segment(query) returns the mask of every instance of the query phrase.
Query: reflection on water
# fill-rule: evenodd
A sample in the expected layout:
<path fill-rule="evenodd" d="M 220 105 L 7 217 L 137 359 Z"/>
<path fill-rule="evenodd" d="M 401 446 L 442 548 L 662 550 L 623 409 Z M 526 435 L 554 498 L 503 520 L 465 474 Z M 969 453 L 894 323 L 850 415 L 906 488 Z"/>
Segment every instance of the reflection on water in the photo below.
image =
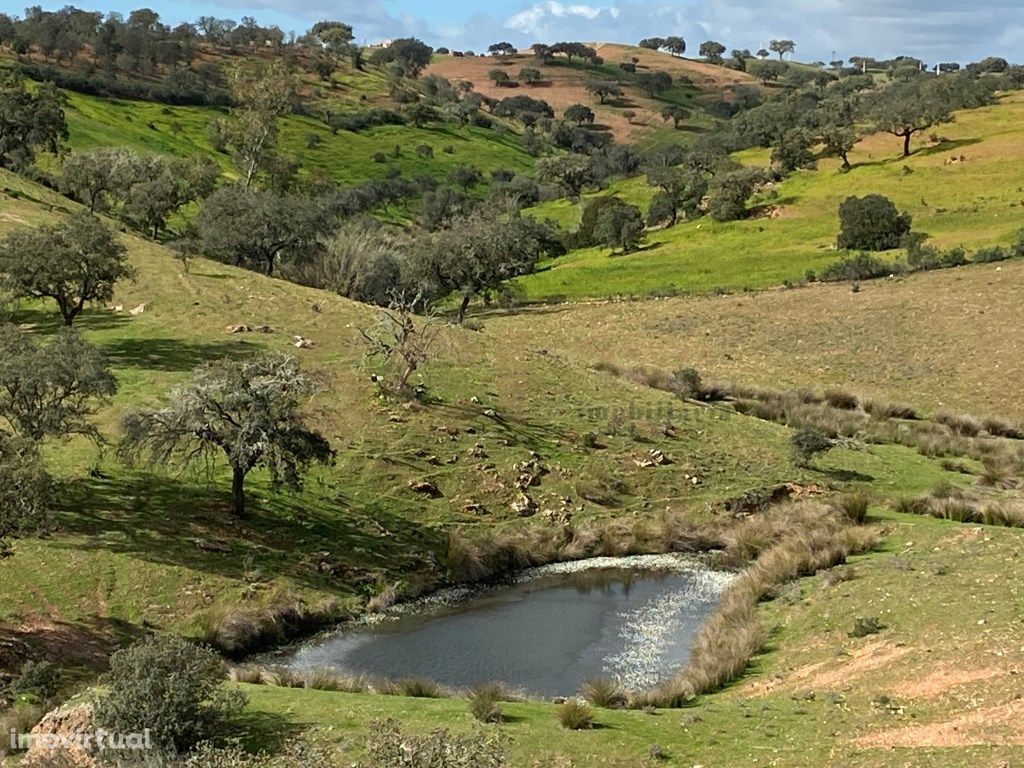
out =
<path fill-rule="evenodd" d="M 495 679 L 540 695 L 567 695 L 577 691 L 582 680 L 600 676 L 614 677 L 631 690 L 655 685 L 685 662 L 694 634 L 713 609 L 728 578 L 693 563 L 683 570 L 659 571 L 610 568 L 544 575 L 510 586 L 495 588 L 459 604 L 406 615 L 372 625 L 350 628 L 302 646 L 285 661 L 293 667 L 326 667 L 396 679 L 412 676 L 425 676 L 451 686 L 464 686 Z"/>

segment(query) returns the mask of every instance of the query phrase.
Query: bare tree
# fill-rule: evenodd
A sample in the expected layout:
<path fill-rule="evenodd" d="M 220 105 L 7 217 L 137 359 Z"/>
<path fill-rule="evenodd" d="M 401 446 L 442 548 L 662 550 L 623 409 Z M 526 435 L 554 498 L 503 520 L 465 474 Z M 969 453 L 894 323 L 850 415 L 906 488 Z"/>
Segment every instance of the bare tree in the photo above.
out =
<path fill-rule="evenodd" d="M 430 313 L 417 322 L 416 310 L 423 305 L 422 295 L 418 293 L 410 298 L 404 291 L 393 291 L 388 307 L 379 309 L 377 322 L 371 327 L 358 329 L 367 346 L 366 357 L 380 360 L 387 372 L 385 378 L 375 376 L 375 380 L 385 392 L 401 395 L 408 394 L 410 378 L 429 358 L 441 332 L 442 324 Z"/>

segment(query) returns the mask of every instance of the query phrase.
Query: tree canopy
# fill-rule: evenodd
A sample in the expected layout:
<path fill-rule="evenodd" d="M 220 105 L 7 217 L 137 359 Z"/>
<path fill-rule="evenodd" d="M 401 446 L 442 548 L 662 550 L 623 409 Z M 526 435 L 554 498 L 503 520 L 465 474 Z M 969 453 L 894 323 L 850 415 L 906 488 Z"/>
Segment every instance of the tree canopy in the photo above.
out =
<path fill-rule="evenodd" d="M 83 211 L 54 225 L 44 225 L 34 229 L 21 229 L 11 232 L 0 244 L 0 281 L 14 294 L 21 297 L 49 298 L 55 300 L 64 324 L 69 328 L 88 302 L 102 302 L 111 300 L 117 282 L 134 276 L 134 270 L 128 263 L 125 249 L 111 231 L 96 217 Z"/>
<path fill-rule="evenodd" d="M 0 78 L 0 168 L 23 170 L 33 162 L 36 152 L 40 150 L 56 152 L 60 143 L 69 137 L 64 110 L 66 99 L 51 83 L 44 83 L 30 89 L 24 77 L 16 73 L 10 73 Z"/>
<path fill-rule="evenodd" d="M 172 390 L 164 409 L 131 411 L 123 420 L 124 437 L 119 451 L 129 461 L 142 459 L 154 465 L 165 466 L 177 461 L 185 465 L 205 465 L 217 455 L 225 455 L 232 472 L 233 512 L 240 517 L 246 514 L 244 484 L 249 472 L 258 467 L 267 468 L 274 483 L 298 488 L 310 463 L 331 461 L 333 453 L 327 440 L 318 432 L 308 426 L 301 412 L 302 403 L 320 389 L 301 369 L 294 357 L 266 354 L 251 359 L 218 361 L 199 367 L 189 382 Z"/>

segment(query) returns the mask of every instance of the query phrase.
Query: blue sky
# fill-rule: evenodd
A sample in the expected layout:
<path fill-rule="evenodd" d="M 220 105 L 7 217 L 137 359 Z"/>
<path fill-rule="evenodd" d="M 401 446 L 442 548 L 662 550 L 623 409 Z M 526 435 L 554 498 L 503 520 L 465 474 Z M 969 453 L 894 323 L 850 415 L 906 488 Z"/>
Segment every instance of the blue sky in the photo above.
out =
<path fill-rule="evenodd" d="M 916 55 L 929 62 L 976 60 L 986 55 L 1001 55 L 1013 61 L 1024 59 L 1024 0 L 772 0 L 646 0 L 434 0 L 153 0 L 148 4 L 170 22 L 191 21 L 203 14 L 236 19 L 246 14 L 289 30 L 301 31 L 317 20 L 331 17 L 354 25 L 358 39 L 367 43 L 400 36 L 418 36 L 434 46 L 480 50 L 495 41 L 506 40 L 523 47 L 537 41 L 568 40 L 634 42 L 643 37 L 676 34 L 684 36 L 693 55 L 703 40 L 716 39 L 731 47 L 757 49 L 773 38 L 786 37 L 797 41 L 797 57 L 806 60 L 831 60 L 833 52 L 841 59 L 860 54 L 882 58 L 903 54 Z M 127 11 L 145 2 L 110 4 L 110 0 L 80 0 L 79 5 L 92 9 Z M 10 13 L 21 13 L 25 3 L 0 0 L 0 9 Z M 59 8 L 65 2 L 43 2 L 45 8 Z"/>

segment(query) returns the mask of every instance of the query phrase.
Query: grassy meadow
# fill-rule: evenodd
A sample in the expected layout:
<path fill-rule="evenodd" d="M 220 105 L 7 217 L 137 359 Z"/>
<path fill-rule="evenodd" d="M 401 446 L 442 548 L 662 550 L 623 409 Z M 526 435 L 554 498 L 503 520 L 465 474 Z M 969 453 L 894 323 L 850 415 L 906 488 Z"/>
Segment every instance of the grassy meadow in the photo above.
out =
<path fill-rule="evenodd" d="M 640 251 L 611 256 L 607 248 L 580 249 L 547 264 L 540 271 L 517 281 L 527 299 L 581 298 L 666 293 L 705 293 L 721 290 L 761 289 L 803 279 L 807 271 L 818 271 L 837 259 L 838 205 L 849 196 L 883 193 L 913 217 L 915 230 L 928 234 L 939 247 L 963 246 L 969 249 L 1013 242 L 1024 223 L 1024 178 L 1019 160 L 1024 149 L 1024 95 L 1015 93 L 1003 96 L 997 105 L 958 113 L 955 122 L 933 129 L 938 142 L 918 134 L 912 158 L 901 158 L 899 140 L 887 134 L 871 135 L 860 141 L 850 156 L 853 170 L 841 174 L 838 161 L 821 159 L 817 170 L 796 172 L 776 186 L 777 197 L 757 205 L 749 220 L 723 223 L 704 218 L 668 229 L 650 231 Z M 571 230 L 579 221 L 579 205 L 561 200 L 536 206 L 531 213 Z M 645 211 L 655 191 L 641 178 L 612 184 L 607 191 Z M 767 165 L 767 152 L 755 151 L 740 154 L 741 161 Z"/>

